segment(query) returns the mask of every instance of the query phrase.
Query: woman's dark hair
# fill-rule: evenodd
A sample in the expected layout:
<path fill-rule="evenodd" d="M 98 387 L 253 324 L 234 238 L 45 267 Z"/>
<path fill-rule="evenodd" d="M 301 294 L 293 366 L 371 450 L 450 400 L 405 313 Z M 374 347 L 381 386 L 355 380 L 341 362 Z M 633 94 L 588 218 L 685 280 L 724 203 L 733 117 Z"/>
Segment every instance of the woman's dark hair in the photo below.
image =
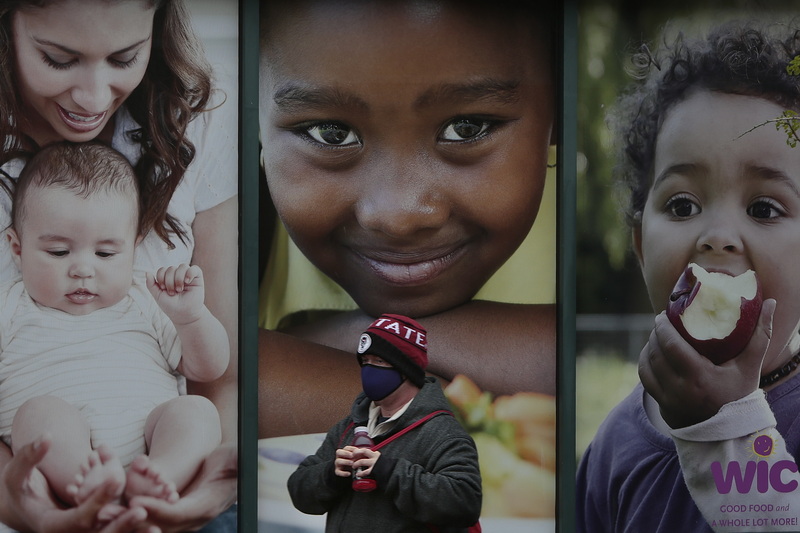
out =
<path fill-rule="evenodd" d="M 632 73 L 638 81 L 619 99 L 614 113 L 610 119 L 621 147 L 618 164 L 618 178 L 630 193 L 626 214 L 627 222 L 633 226 L 639 225 L 651 185 L 656 142 L 660 128 L 671 108 L 686 97 L 690 89 L 699 88 L 726 93 L 764 98 L 790 110 L 800 110 L 800 77 L 787 72 L 788 63 L 800 53 L 800 30 L 790 30 L 786 24 L 761 25 L 756 23 L 731 22 L 715 28 L 704 38 L 690 40 L 680 33 L 672 44 L 665 43 L 659 51 L 652 52 L 644 44 L 632 59 Z"/>
<path fill-rule="evenodd" d="M 192 30 L 183 0 L 139 0 L 156 8 L 154 17 L 151 54 L 146 72 L 141 83 L 126 100 L 126 107 L 140 128 L 132 133 L 132 137 L 141 147 L 141 156 L 135 167 L 142 198 L 142 235 L 152 230 L 172 248 L 171 233 L 183 240 L 185 231 L 175 219 L 166 212 L 174 192 L 195 156 L 195 147 L 186 136 L 187 126 L 199 113 L 207 109 L 212 90 L 211 69 Z M 0 137 L 3 141 L 0 165 L 16 157 L 29 157 L 22 141 L 25 137 L 20 125 L 22 103 L 16 83 L 15 55 L 12 28 L 13 15 L 19 10 L 41 8 L 52 4 L 55 0 L 3 0 L 0 4 Z"/>

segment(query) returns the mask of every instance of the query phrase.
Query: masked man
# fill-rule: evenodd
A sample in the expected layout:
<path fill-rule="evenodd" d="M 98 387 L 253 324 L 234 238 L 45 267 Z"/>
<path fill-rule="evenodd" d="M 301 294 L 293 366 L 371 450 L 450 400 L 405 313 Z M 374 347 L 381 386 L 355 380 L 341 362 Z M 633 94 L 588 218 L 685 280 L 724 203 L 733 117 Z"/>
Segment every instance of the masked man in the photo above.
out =
<path fill-rule="evenodd" d="M 449 405 L 436 378 L 424 375 L 428 363 L 426 331 L 418 322 L 403 316 L 386 314 L 376 319 L 360 337 L 356 358 L 360 366 L 363 391 L 354 402 L 350 414 L 331 429 L 317 452 L 303 461 L 287 482 L 294 505 L 301 511 L 310 514 L 327 514 L 326 532 L 367 533 L 380 532 L 442 532 L 473 531 L 480 514 L 482 495 L 477 453 L 474 442 L 449 411 Z M 355 427 L 366 426 L 375 446 L 365 448 L 352 446 Z M 356 470 L 359 477 L 375 480 L 367 491 L 354 490 L 353 478 Z"/>

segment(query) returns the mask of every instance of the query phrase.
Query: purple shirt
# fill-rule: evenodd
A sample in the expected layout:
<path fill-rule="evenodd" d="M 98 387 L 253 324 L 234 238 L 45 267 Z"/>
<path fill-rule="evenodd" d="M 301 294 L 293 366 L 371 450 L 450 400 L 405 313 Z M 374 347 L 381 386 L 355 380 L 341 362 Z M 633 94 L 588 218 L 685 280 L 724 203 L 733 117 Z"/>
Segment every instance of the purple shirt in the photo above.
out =
<path fill-rule="evenodd" d="M 643 406 L 643 387 L 638 384 L 631 394 L 614 408 L 600 427 L 594 439 L 583 455 L 578 469 L 576 491 L 577 533 L 691 533 L 712 531 L 695 504 L 684 481 L 675 445 L 670 437 L 662 434 L 649 422 Z"/>
<path fill-rule="evenodd" d="M 612 410 L 582 458 L 578 470 L 576 492 L 577 533 L 614 532 L 639 533 L 708 532 L 712 531 L 695 504 L 684 481 L 675 445 L 670 437 L 659 432 L 649 421 L 643 405 L 644 389 L 639 384 L 628 397 Z M 766 393 L 766 398 L 777 422 L 777 429 L 785 442 L 786 450 L 797 459 L 800 446 L 800 373 Z"/>

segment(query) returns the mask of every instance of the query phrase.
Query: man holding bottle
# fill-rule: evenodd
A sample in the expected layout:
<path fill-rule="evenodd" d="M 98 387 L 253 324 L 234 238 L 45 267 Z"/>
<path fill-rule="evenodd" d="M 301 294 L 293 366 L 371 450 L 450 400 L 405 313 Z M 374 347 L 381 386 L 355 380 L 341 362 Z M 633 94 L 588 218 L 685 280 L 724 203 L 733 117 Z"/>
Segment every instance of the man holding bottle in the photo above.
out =
<path fill-rule="evenodd" d="M 451 414 L 449 405 L 436 378 L 424 376 L 428 362 L 426 330 L 417 322 L 401 315 L 381 315 L 360 337 L 357 353 L 363 390 L 356 399 L 349 415 L 331 429 L 317 452 L 303 461 L 289 479 L 288 486 L 294 505 L 303 512 L 311 514 L 327 514 L 326 531 L 344 531 L 351 533 L 382 531 L 466 531 L 479 520 L 482 496 L 477 453 L 473 440 Z M 354 431 L 364 425 L 374 445 L 353 447 Z M 360 478 L 371 478 L 375 483 L 359 483 Z M 364 491 L 353 487 L 357 486 L 375 487 Z"/>

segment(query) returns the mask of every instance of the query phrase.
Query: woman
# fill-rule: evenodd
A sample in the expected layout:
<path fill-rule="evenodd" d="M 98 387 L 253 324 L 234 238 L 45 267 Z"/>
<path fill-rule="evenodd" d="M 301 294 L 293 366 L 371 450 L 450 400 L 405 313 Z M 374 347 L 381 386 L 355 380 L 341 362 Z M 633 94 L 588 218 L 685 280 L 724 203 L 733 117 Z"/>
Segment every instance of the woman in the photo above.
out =
<path fill-rule="evenodd" d="M 129 509 L 105 526 L 104 531 L 139 531 L 143 530 L 182 531 L 206 523 L 233 503 L 236 495 L 237 313 L 237 242 L 236 153 L 229 136 L 211 121 L 212 93 L 210 71 L 190 30 L 182 0 L 11 0 L 0 6 L 0 138 L 4 139 L 0 163 L 6 186 L 11 186 L 28 154 L 51 142 L 61 140 L 80 142 L 96 139 L 108 142 L 134 163 L 143 193 L 143 223 L 147 235 L 137 253 L 137 270 L 192 261 L 207 273 L 207 307 L 223 322 L 231 340 L 232 363 L 221 380 L 207 385 L 188 384 L 190 392 L 206 395 L 217 405 L 223 424 L 223 444 L 211 457 L 177 504 L 143 498 L 132 501 Z M 20 530 L 47 531 L 96 531 L 96 513 L 106 504 L 102 494 L 76 508 L 65 510 L 53 500 L 35 465 L 47 452 L 49 440 L 45 439 L 12 458 L 9 448 L 0 447 L 0 520 Z M 16 276 L 4 238 L 0 247 L 0 282 Z M 8 216 L 9 199 L 3 195 L 0 219 Z"/>

